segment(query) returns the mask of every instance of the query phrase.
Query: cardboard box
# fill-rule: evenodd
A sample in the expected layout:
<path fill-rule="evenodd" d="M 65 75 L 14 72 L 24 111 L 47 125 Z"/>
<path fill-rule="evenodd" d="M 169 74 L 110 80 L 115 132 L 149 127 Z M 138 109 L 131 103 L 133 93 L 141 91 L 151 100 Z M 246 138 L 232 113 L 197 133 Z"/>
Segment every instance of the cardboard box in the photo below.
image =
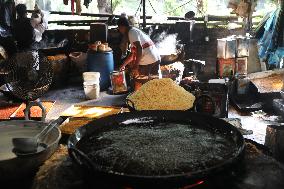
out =
<path fill-rule="evenodd" d="M 241 58 L 236 58 L 236 70 L 235 70 L 237 75 L 247 75 L 248 71 L 247 73 L 248 67 L 248 59 L 247 57 L 243 57 Z"/>
<path fill-rule="evenodd" d="M 217 58 L 228 59 L 237 57 L 236 56 L 236 39 L 232 38 L 225 38 L 221 39 L 217 39 Z"/>
<path fill-rule="evenodd" d="M 218 58 L 217 61 L 217 69 L 218 75 L 220 78 L 229 77 L 233 76 L 235 72 L 235 58 L 227 59 Z"/>

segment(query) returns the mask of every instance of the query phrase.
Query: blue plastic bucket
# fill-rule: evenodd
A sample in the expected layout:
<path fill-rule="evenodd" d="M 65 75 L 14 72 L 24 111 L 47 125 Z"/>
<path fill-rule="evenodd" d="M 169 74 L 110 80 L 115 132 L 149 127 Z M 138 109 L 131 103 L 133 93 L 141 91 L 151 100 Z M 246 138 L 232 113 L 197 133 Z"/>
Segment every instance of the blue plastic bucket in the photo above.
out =
<path fill-rule="evenodd" d="M 112 51 L 106 52 L 91 52 L 91 51 L 87 53 L 87 70 L 89 71 L 96 72 L 100 72 L 100 88 L 102 91 L 106 90 L 110 87 L 111 83 L 110 78 L 109 76 L 112 71 L 113 73 L 114 67 L 113 53 Z"/>

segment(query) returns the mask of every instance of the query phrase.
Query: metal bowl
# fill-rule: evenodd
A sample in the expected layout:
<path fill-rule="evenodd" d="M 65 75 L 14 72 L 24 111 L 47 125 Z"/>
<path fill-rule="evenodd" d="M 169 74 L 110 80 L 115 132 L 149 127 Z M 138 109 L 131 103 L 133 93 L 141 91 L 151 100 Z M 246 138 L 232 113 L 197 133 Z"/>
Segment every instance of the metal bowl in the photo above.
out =
<path fill-rule="evenodd" d="M 31 137 L 36 135 L 48 123 L 37 121 L 16 121 L 6 121 L 0 122 L 0 180 L 15 180 L 20 178 L 27 177 L 35 173 L 39 166 L 43 164 L 56 150 L 58 146 L 58 143 L 61 137 L 61 133 L 58 127 L 54 127 L 53 130 L 46 137 L 43 142 L 47 144 L 47 148 L 41 152 L 30 154 L 17 156 L 13 151 L 12 138 L 17 137 Z"/>

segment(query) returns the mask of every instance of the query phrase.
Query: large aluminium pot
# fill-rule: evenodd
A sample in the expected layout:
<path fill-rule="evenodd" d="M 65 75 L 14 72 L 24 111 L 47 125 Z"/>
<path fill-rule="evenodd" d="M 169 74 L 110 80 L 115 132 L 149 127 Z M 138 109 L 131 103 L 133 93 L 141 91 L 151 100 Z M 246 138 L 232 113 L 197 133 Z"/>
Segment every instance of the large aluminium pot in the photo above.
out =
<path fill-rule="evenodd" d="M 36 172 L 40 165 L 52 155 L 56 150 L 58 146 L 58 143 L 61 137 L 61 133 L 59 128 L 55 127 L 48 134 L 43 141 L 47 145 L 46 149 L 38 153 L 17 156 L 13 151 L 12 138 L 17 137 L 30 137 L 34 136 L 40 132 L 47 123 L 42 122 L 38 121 L 32 121 L 15 120 L 11 121 L 6 121 L 0 122 L 0 158 L 0 181 L 4 181 L 21 180 L 25 178 L 29 178 L 31 176 Z"/>
<path fill-rule="evenodd" d="M 234 127 L 223 120 L 209 116 L 197 113 L 185 111 L 137 111 L 135 112 L 125 113 L 102 118 L 91 122 L 88 124 L 76 130 L 76 132 L 68 139 L 68 148 L 69 154 L 73 161 L 81 167 L 85 172 L 89 181 L 95 185 L 102 181 L 109 183 L 115 183 L 124 186 L 130 186 L 136 188 L 177 188 L 185 185 L 192 184 L 218 173 L 229 170 L 237 162 L 241 159 L 244 147 L 244 139 L 240 132 Z M 102 138 L 100 134 L 118 129 L 122 127 L 129 129 L 129 122 L 138 121 L 137 124 L 143 124 L 138 127 L 141 128 L 149 128 L 148 120 L 153 121 L 153 123 L 150 128 L 159 129 L 164 127 L 158 126 L 159 123 L 166 124 L 179 123 L 187 126 L 194 125 L 194 126 L 210 130 L 210 132 L 222 133 L 231 142 L 227 145 L 233 144 L 235 146 L 234 150 L 230 151 L 230 155 L 217 164 L 212 164 L 201 169 L 190 171 L 190 170 L 160 175 L 130 174 L 123 172 L 119 172 L 116 170 L 110 171 L 108 167 L 102 163 L 95 162 L 86 149 L 80 142 L 84 141 L 93 140 L 92 138 L 99 136 L 98 141 Z M 178 146 L 174 146 L 173 148 L 185 145 L 190 145 L 194 146 L 195 143 L 188 144 L 186 140 L 183 144 Z M 84 146 L 93 146 L 98 145 L 101 151 L 102 147 L 98 144 L 89 143 L 91 144 Z M 173 132 L 169 132 L 169 140 L 165 142 L 170 142 L 173 138 L 171 134 Z M 130 149 L 134 154 L 136 149 Z M 139 142 L 136 148 L 140 148 Z M 171 125 L 173 129 L 176 125 Z M 118 136 L 122 137 L 124 133 Z M 199 134 L 196 138 L 199 140 Z M 146 123 L 142 121 L 146 119 Z M 133 133 L 137 133 L 135 129 Z M 134 142 L 135 138 L 136 134 L 134 134 Z M 187 154 L 187 149 L 184 153 Z M 227 148 L 234 148 L 230 146 Z M 137 170 L 140 171 L 139 167 Z M 205 153 L 210 153 L 206 151 Z"/>

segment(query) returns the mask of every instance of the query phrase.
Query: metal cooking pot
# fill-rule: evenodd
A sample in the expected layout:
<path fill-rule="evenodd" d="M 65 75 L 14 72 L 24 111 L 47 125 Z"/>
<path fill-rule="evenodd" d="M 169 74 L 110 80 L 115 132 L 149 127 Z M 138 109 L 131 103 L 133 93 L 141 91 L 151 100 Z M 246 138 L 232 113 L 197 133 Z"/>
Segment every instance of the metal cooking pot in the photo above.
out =
<path fill-rule="evenodd" d="M 61 133 L 58 127 L 54 127 L 52 131 L 48 133 L 43 142 L 47 144 L 47 148 L 41 152 L 33 154 L 21 156 L 16 156 L 12 151 L 13 149 L 12 138 L 17 137 L 30 137 L 34 136 L 42 130 L 47 123 L 42 122 L 38 121 L 22 121 L 14 120 L 12 121 L 6 121 L 0 122 L 0 180 L 4 181 L 11 180 L 16 180 L 24 178 L 27 178 L 35 173 L 40 165 L 50 157 L 56 150 L 58 146 L 58 143 L 61 137 Z"/>
<path fill-rule="evenodd" d="M 191 184 L 211 176 L 219 172 L 228 170 L 242 157 L 243 151 L 245 145 L 243 136 L 235 127 L 223 120 L 209 116 L 197 113 L 185 111 L 137 111 L 135 112 L 125 113 L 102 118 L 91 122 L 88 124 L 76 130 L 76 132 L 68 139 L 68 148 L 69 154 L 73 161 L 81 167 L 86 172 L 89 179 L 92 182 L 96 185 L 99 181 L 103 180 L 109 183 L 116 183 L 123 186 L 130 186 L 135 188 L 139 188 L 142 186 L 145 188 L 177 188 L 186 185 Z M 111 131 L 117 129 L 122 124 L 128 121 L 140 119 L 145 119 L 145 118 L 153 120 L 155 124 L 150 126 L 154 128 L 156 123 L 184 123 L 211 130 L 211 132 L 217 131 L 227 137 L 236 147 L 227 159 L 223 159 L 221 163 L 215 164 L 197 171 L 189 171 L 164 175 L 154 175 L 148 176 L 143 174 L 139 175 L 120 173 L 114 171 L 110 171 L 102 164 L 95 163 L 89 156 L 84 153 L 84 146 L 78 145 L 81 141 L 85 141 L 106 131 Z M 128 125 L 123 125 L 123 127 L 128 127 Z"/>
<path fill-rule="evenodd" d="M 180 52 L 179 52 L 175 54 L 167 55 L 161 55 L 161 64 L 159 65 L 166 65 L 171 64 L 177 62 L 183 62 L 184 60 L 184 51 Z"/>

